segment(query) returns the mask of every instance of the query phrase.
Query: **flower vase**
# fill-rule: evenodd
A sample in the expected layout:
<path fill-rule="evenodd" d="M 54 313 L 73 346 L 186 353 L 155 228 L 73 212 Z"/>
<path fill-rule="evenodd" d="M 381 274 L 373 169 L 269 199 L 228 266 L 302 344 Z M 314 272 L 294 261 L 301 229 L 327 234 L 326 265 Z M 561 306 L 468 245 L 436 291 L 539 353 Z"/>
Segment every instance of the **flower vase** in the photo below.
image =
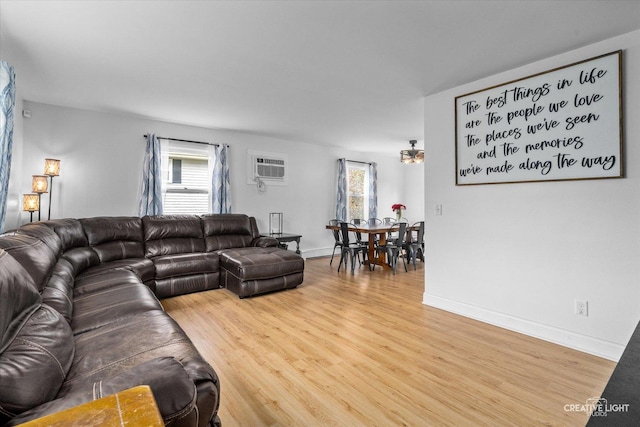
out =
<path fill-rule="evenodd" d="M 397 209 L 396 212 L 396 218 L 398 222 L 400 222 L 402 217 L 402 209 Z"/>

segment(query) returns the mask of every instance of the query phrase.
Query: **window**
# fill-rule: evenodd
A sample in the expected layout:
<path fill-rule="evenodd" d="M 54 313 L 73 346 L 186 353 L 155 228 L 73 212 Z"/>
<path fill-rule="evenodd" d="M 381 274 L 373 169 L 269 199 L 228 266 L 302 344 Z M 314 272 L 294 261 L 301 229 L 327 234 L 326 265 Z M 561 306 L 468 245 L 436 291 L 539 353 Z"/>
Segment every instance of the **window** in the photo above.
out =
<path fill-rule="evenodd" d="M 347 220 L 358 219 L 368 219 L 369 213 L 369 165 L 347 161 L 347 191 L 348 195 L 347 216 Z"/>
<path fill-rule="evenodd" d="M 210 189 L 209 156 L 206 150 L 200 150 L 171 143 L 168 148 L 168 162 L 163 168 L 165 173 L 166 181 L 164 200 L 164 214 L 204 214 L 210 211 Z"/>

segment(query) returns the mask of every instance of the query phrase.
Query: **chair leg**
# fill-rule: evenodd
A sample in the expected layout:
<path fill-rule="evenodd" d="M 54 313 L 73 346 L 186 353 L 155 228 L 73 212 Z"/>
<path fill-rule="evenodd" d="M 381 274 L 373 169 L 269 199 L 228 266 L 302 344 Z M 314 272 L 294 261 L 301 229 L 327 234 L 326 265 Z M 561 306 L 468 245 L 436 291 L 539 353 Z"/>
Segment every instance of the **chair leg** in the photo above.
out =
<path fill-rule="evenodd" d="M 337 245 L 334 245 L 333 251 L 330 263 L 331 266 L 334 258 L 335 252 L 335 251 L 337 247 Z"/>
<path fill-rule="evenodd" d="M 405 251 L 405 258 L 407 259 L 408 263 L 411 263 L 412 261 L 412 253 L 410 249 L 411 248 L 406 248 Z"/>
<path fill-rule="evenodd" d="M 394 275 L 395 275 L 396 271 L 396 265 L 395 252 L 390 249 L 388 249 L 387 252 L 387 256 Z"/>
<path fill-rule="evenodd" d="M 350 251 L 351 259 L 351 270 L 352 274 L 354 274 L 355 268 L 355 259 L 357 256 L 357 252 L 355 251 Z"/>
<path fill-rule="evenodd" d="M 408 272 L 406 261 L 406 257 L 402 257 L 403 263 L 405 270 L 405 272 Z"/>
<path fill-rule="evenodd" d="M 346 267 L 346 262 L 347 262 L 344 258 L 345 252 L 346 251 L 341 251 L 341 255 L 339 264 L 338 268 L 338 272 L 339 272 L 344 259 L 345 264 L 345 269 Z"/>

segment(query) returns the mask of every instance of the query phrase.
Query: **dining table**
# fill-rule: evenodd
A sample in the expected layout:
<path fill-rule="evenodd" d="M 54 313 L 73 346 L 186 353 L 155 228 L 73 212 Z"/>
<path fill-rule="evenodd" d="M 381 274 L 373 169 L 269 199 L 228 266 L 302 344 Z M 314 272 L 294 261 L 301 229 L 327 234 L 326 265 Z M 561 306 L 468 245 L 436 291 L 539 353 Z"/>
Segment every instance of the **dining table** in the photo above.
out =
<path fill-rule="evenodd" d="M 368 255 L 365 264 L 370 266 L 373 260 L 373 265 L 379 265 L 384 268 L 391 269 L 391 267 L 386 258 L 386 253 L 376 254 L 376 236 L 378 236 L 377 241 L 379 245 L 385 245 L 388 233 L 398 230 L 398 224 L 373 224 L 365 223 L 359 225 L 349 224 L 349 231 L 354 232 L 359 232 L 368 235 L 368 243 L 367 247 L 368 251 Z M 326 229 L 331 230 L 336 230 L 340 231 L 340 224 L 335 225 L 326 225 Z M 407 228 L 407 234 L 413 228 L 409 226 Z"/>

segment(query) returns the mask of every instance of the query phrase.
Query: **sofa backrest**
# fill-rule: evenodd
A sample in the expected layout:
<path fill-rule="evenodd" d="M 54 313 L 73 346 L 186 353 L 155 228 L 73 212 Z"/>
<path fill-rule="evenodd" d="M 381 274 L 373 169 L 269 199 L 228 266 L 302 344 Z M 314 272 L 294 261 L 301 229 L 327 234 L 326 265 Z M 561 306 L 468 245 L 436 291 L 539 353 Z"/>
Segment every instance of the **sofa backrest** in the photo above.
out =
<path fill-rule="evenodd" d="M 205 251 L 210 252 L 223 249 L 234 248 L 248 247 L 259 235 L 254 218 L 243 214 L 213 214 L 202 216 L 205 245 Z"/>
<path fill-rule="evenodd" d="M 144 257 L 144 248 L 142 224 L 142 220 L 137 217 L 93 217 L 79 220 L 83 228 L 89 244 L 97 254 L 102 263 L 117 260 L 129 258 L 140 258 Z"/>
<path fill-rule="evenodd" d="M 69 218 L 64 219 L 60 219 L 45 221 L 40 223 L 52 229 L 58 236 L 60 238 L 63 252 L 73 248 L 84 247 L 88 247 L 88 241 L 81 224 L 78 219 Z"/>
<path fill-rule="evenodd" d="M 0 355 L 14 339 L 24 322 L 37 308 L 40 304 L 41 300 L 40 295 L 32 278 L 22 265 L 8 253 L 0 248 Z"/>
<path fill-rule="evenodd" d="M 41 222 L 36 222 L 34 223 L 29 223 L 21 226 L 16 232 L 20 234 L 25 234 L 40 239 L 59 257 L 63 251 L 62 242 L 58 235 L 52 229 Z"/>
<path fill-rule="evenodd" d="M 74 276 L 76 276 L 87 268 L 99 264 L 100 260 L 96 252 L 90 246 L 81 223 L 76 219 L 68 218 L 41 222 L 45 225 L 50 228 L 57 234 L 61 241 L 62 251 L 62 258 L 66 259 L 73 268 Z"/>
<path fill-rule="evenodd" d="M 74 342 L 70 326 L 57 311 L 45 304 L 41 304 L 41 298 L 35 283 L 26 268 L 8 252 L 0 249 L 0 425 L 3 425 L 15 415 L 53 399 L 58 392 L 70 368 L 74 354 Z M 12 253 L 22 256 L 24 253 L 13 251 Z M 32 239 L 28 235 L 18 237 Z"/>
<path fill-rule="evenodd" d="M 145 250 L 145 256 L 149 258 L 174 254 L 204 252 L 204 244 L 201 220 L 199 216 L 191 215 L 166 215 L 164 216 L 146 216 L 142 218 L 144 234 Z"/>
<path fill-rule="evenodd" d="M 18 234 L 22 234 L 36 238 L 40 240 L 48 246 L 56 255 L 56 262 L 47 281 L 44 286 L 40 291 L 42 298 L 42 302 L 54 308 L 70 323 L 73 310 L 74 269 L 69 261 L 61 257 L 62 251 L 62 247 L 61 240 L 52 228 L 48 227 L 42 223 L 32 223 L 21 226 L 17 231 Z"/>
<path fill-rule="evenodd" d="M 56 253 L 47 245 L 42 240 L 25 234 L 13 233 L 0 237 L 0 248 L 9 254 L 17 261 L 18 261 L 29 274 L 39 293 L 44 289 L 51 275 L 58 258 Z"/>

